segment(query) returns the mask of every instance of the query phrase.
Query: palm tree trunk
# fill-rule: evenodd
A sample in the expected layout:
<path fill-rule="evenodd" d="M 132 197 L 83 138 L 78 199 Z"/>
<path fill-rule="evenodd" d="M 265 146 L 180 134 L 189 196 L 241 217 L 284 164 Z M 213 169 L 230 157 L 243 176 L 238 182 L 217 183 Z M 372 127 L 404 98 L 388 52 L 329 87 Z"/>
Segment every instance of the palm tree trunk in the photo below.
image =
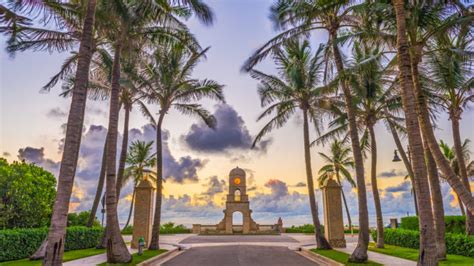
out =
<path fill-rule="evenodd" d="M 322 233 L 321 226 L 318 215 L 318 208 L 316 200 L 313 179 L 311 165 L 311 157 L 310 150 L 309 131 L 307 110 L 303 108 L 304 134 L 304 146 L 305 162 L 307 179 L 309 199 L 314 228 L 315 228 L 315 232 L 316 244 L 318 249 L 332 249 L 329 243 Z"/>
<path fill-rule="evenodd" d="M 392 135 L 394 139 L 397 149 L 399 152 L 403 162 L 407 170 L 412 186 L 412 188 L 414 188 L 414 175 L 411 164 L 401 143 L 400 139 L 396 130 L 393 125 L 390 121 L 388 121 Z M 412 189 L 414 198 L 414 203 L 416 215 L 418 216 L 418 211 L 417 196 L 415 191 L 416 190 Z"/>
<path fill-rule="evenodd" d="M 368 125 L 369 132 L 371 140 L 371 181 L 375 207 L 376 213 L 377 236 L 376 245 L 377 248 L 384 248 L 384 236 L 383 219 L 381 205 L 376 176 L 377 174 L 376 167 L 377 169 L 377 150 L 375 134 L 374 130 L 373 125 Z"/>
<path fill-rule="evenodd" d="M 131 218 L 133 210 L 135 196 L 136 190 L 136 185 L 134 185 L 130 207 L 129 213 L 126 224 L 125 225 L 123 228 L 124 229 L 129 225 Z"/>
<path fill-rule="evenodd" d="M 404 0 L 392 0 L 396 12 L 397 33 L 397 51 L 399 70 L 400 74 L 399 78 L 402 91 L 402 101 L 405 114 L 405 120 L 409 143 L 411 150 L 412 164 L 415 180 L 415 190 L 417 195 L 419 212 L 420 242 L 418 264 L 423 265 L 437 265 L 437 254 L 434 234 L 432 234 L 434 228 L 428 181 L 423 151 L 423 146 L 417 116 L 416 107 L 416 103 L 411 72 L 411 63 L 409 51 L 409 46 L 406 34 L 406 24 L 405 17 Z"/>
<path fill-rule="evenodd" d="M 106 190 L 106 211 L 107 223 L 106 227 L 107 249 L 107 263 L 126 263 L 131 262 L 132 258 L 122 237 L 120 232 L 117 209 L 116 176 L 116 160 L 118 127 L 119 105 L 120 83 L 119 85 L 120 75 L 120 58 L 121 52 L 118 44 L 115 48 L 112 76 L 112 87 L 110 99 L 110 107 L 108 133 L 107 152 L 107 167 Z"/>
<path fill-rule="evenodd" d="M 429 182 L 431 193 L 432 204 L 433 212 L 434 224 L 436 235 L 436 243 L 438 258 L 442 260 L 446 259 L 446 251 L 445 232 L 444 209 L 442 195 L 439 181 L 438 170 L 435 162 L 427 145 L 424 143 L 424 149 L 427 165 Z"/>
<path fill-rule="evenodd" d="M 426 141 L 438 167 L 446 178 L 451 187 L 458 195 L 470 213 L 474 215 L 474 199 L 470 191 L 458 177 L 451 167 L 449 162 L 441 151 L 437 140 L 434 134 L 433 127 L 430 120 L 428 108 L 420 85 L 418 67 L 421 57 L 418 52 L 414 57 L 411 64 L 412 66 L 414 90 L 416 96 L 419 114 L 419 121 L 423 136 Z"/>
<path fill-rule="evenodd" d="M 467 215 L 466 214 L 465 209 L 461 200 L 459 196 L 459 194 L 458 196 L 455 192 L 456 196 L 460 209 L 462 217 L 463 216 Z"/>
<path fill-rule="evenodd" d="M 469 182 L 463 150 L 461 141 L 459 119 L 460 121 L 460 115 L 454 112 L 450 112 L 450 116 L 453 134 L 454 148 L 457 160 L 460 175 L 463 183 L 467 190 L 471 193 L 470 183 Z M 466 217 L 466 235 L 474 235 L 474 218 L 471 212 L 467 212 Z"/>
<path fill-rule="evenodd" d="M 125 114 L 124 116 L 124 120 L 123 137 L 121 151 L 119 162 L 119 166 L 118 171 L 116 187 L 117 195 L 117 200 L 118 202 L 120 198 L 120 194 L 122 186 L 126 160 L 128 149 L 128 137 L 129 125 L 130 107 L 125 104 L 124 105 Z"/>
<path fill-rule="evenodd" d="M 162 194 L 163 167 L 162 148 L 162 126 L 163 120 L 167 110 L 163 109 L 160 112 L 159 117 L 156 128 L 157 132 L 156 143 L 157 168 L 157 173 L 156 186 L 157 190 L 155 206 L 154 221 L 152 228 L 152 237 L 150 243 L 150 245 L 148 249 L 153 250 L 158 250 L 159 248 L 160 227 L 161 223 L 161 216 Z"/>
<path fill-rule="evenodd" d="M 52 215 L 47 241 L 43 265 L 61 265 L 64 251 L 64 244 L 67 222 L 67 215 L 69 208 L 70 199 L 74 183 L 74 179 L 76 170 L 80 145 L 81 141 L 85 110 L 87 95 L 87 88 L 89 77 L 90 64 L 94 49 L 93 44 L 93 33 L 96 5 L 96 0 L 89 0 L 86 12 L 78 55 L 79 55 L 71 104 L 67 123 L 67 127 L 61 164 L 58 179 L 57 193 Z"/>
<path fill-rule="evenodd" d="M 98 181 L 98 185 L 93 203 L 90 215 L 87 223 L 87 227 L 92 227 L 93 223 L 96 218 L 96 215 L 98 207 L 99 206 L 103 191 L 104 181 L 105 183 L 106 165 L 106 160 L 107 138 L 106 139 L 103 151 L 102 162 Z"/>
<path fill-rule="evenodd" d="M 366 262 L 368 257 L 367 252 L 369 241 L 369 225 L 367 201 L 367 194 L 365 184 L 364 169 L 362 151 L 360 145 L 355 116 L 355 112 L 350 89 L 344 81 L 342 85 L 344 95 L 348 120 L 350 137 L 351 139 L 352 148 L 355 164 L 357 189 L 358 195 L 359 223 L 358 243 L 356 248 L 350 256 L 349 261 L 354 262 Z M 337 36 L 336 30 L 332 30 L 330 34 L 332 42 L 332 48 L 336 64 L 337 72 L 341 74 L 344 70 L 342 59 L 336 40 Z"/>
<path fill-rule="evenodd" d="M 338 183 L 341 187 L 341 192 L 343 200 L 345 207 L 347 217 L 348 221 L 349 229 L 352 235 L 353 235 L 353 232 L 351 218 L 347 203 L 346 199 L 345 194 L 342 188 L 342 183 L 340 180 L 339 170 L 336 167 L 336 175 Z"/>

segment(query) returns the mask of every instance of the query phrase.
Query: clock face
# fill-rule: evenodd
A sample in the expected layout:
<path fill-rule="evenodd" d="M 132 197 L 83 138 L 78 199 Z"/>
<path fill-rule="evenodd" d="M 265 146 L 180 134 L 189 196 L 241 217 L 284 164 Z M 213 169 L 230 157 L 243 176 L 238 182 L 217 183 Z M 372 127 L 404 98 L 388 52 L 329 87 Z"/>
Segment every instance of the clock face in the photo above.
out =
<path fill-rule="evenodd" d="M 239 185 L 241 183 L 241 179 L 239 177 L 235 177 L 237 178 L 234 178 L 234 184 Z"/>

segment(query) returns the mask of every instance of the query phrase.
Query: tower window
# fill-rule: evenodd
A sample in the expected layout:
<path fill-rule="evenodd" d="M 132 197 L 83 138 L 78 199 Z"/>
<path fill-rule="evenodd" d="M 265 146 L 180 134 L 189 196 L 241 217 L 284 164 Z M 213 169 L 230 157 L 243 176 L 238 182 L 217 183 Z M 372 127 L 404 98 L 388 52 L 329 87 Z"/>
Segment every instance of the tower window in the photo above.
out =
<path fill-rule="evenodd" d="M 234 192 L 234 201 L 241 201 L 241 191 L 238 189 L 237 188 Z"/>

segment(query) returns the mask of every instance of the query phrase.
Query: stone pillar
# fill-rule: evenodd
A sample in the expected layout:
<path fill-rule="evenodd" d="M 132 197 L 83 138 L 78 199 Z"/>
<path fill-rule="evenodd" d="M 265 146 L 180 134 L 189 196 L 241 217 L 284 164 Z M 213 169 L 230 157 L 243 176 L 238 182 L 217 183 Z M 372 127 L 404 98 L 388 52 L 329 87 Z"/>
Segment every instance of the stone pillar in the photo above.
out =
<path fill-rule="evenodd" d="M 393 230 L 394 229 L 398 228 L 398 223 L 397 218 L 390 218 L 390 226 Z"/>
<path fill-rule="evenodd" d="M 346 247 L 346 242 L 344 236 L 344 229 L 342 209 L 341 190 L 341 186 L 335 181 L 331 178 L 329 178 L 322 188 L 323 194 L 324 217 L 324 221 L 325 237 L 329 242 L 332 247 Z"/>
<path fill-rule="evenodd" d="M 144 179 L 139 184 L 136 188 L 135 202 L 134 207 L 133 232 L 132 240 L 131 245 L 132 248 L 138 248 L 138 240 L 142 237 L 144 238 L 146 247 L 148 247 L 151 239 L 152 228 L 153 218 L 154 196 L 155 188 L 150 180 Z"/>

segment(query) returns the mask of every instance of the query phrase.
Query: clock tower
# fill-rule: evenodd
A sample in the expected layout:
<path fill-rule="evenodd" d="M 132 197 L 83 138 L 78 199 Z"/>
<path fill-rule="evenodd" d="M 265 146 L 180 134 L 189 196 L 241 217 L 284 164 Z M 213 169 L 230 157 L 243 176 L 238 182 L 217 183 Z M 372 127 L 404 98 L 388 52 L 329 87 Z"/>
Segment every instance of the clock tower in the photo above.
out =
<path fill-rule="evenodd" d="M 238 167 L 236 167 L 230 171 L 229 176 L 229 192 L 227 196 L 226 204 L 226 208 L 224 211 L 225 218 L 217 225 L 220 230 L 225 230 L 226 233 L 231 233 L 238 232 L 247 233 L 254 232 L 258 230 L 258 226 L 251 217 L 251 209 L 250 209 L 248 196 L 246 193 L 246 174 L 244 170 Z M 233 212 L 238 212 L 242 213 L 243 223 L 241 227 L 233 225 Z"/>

